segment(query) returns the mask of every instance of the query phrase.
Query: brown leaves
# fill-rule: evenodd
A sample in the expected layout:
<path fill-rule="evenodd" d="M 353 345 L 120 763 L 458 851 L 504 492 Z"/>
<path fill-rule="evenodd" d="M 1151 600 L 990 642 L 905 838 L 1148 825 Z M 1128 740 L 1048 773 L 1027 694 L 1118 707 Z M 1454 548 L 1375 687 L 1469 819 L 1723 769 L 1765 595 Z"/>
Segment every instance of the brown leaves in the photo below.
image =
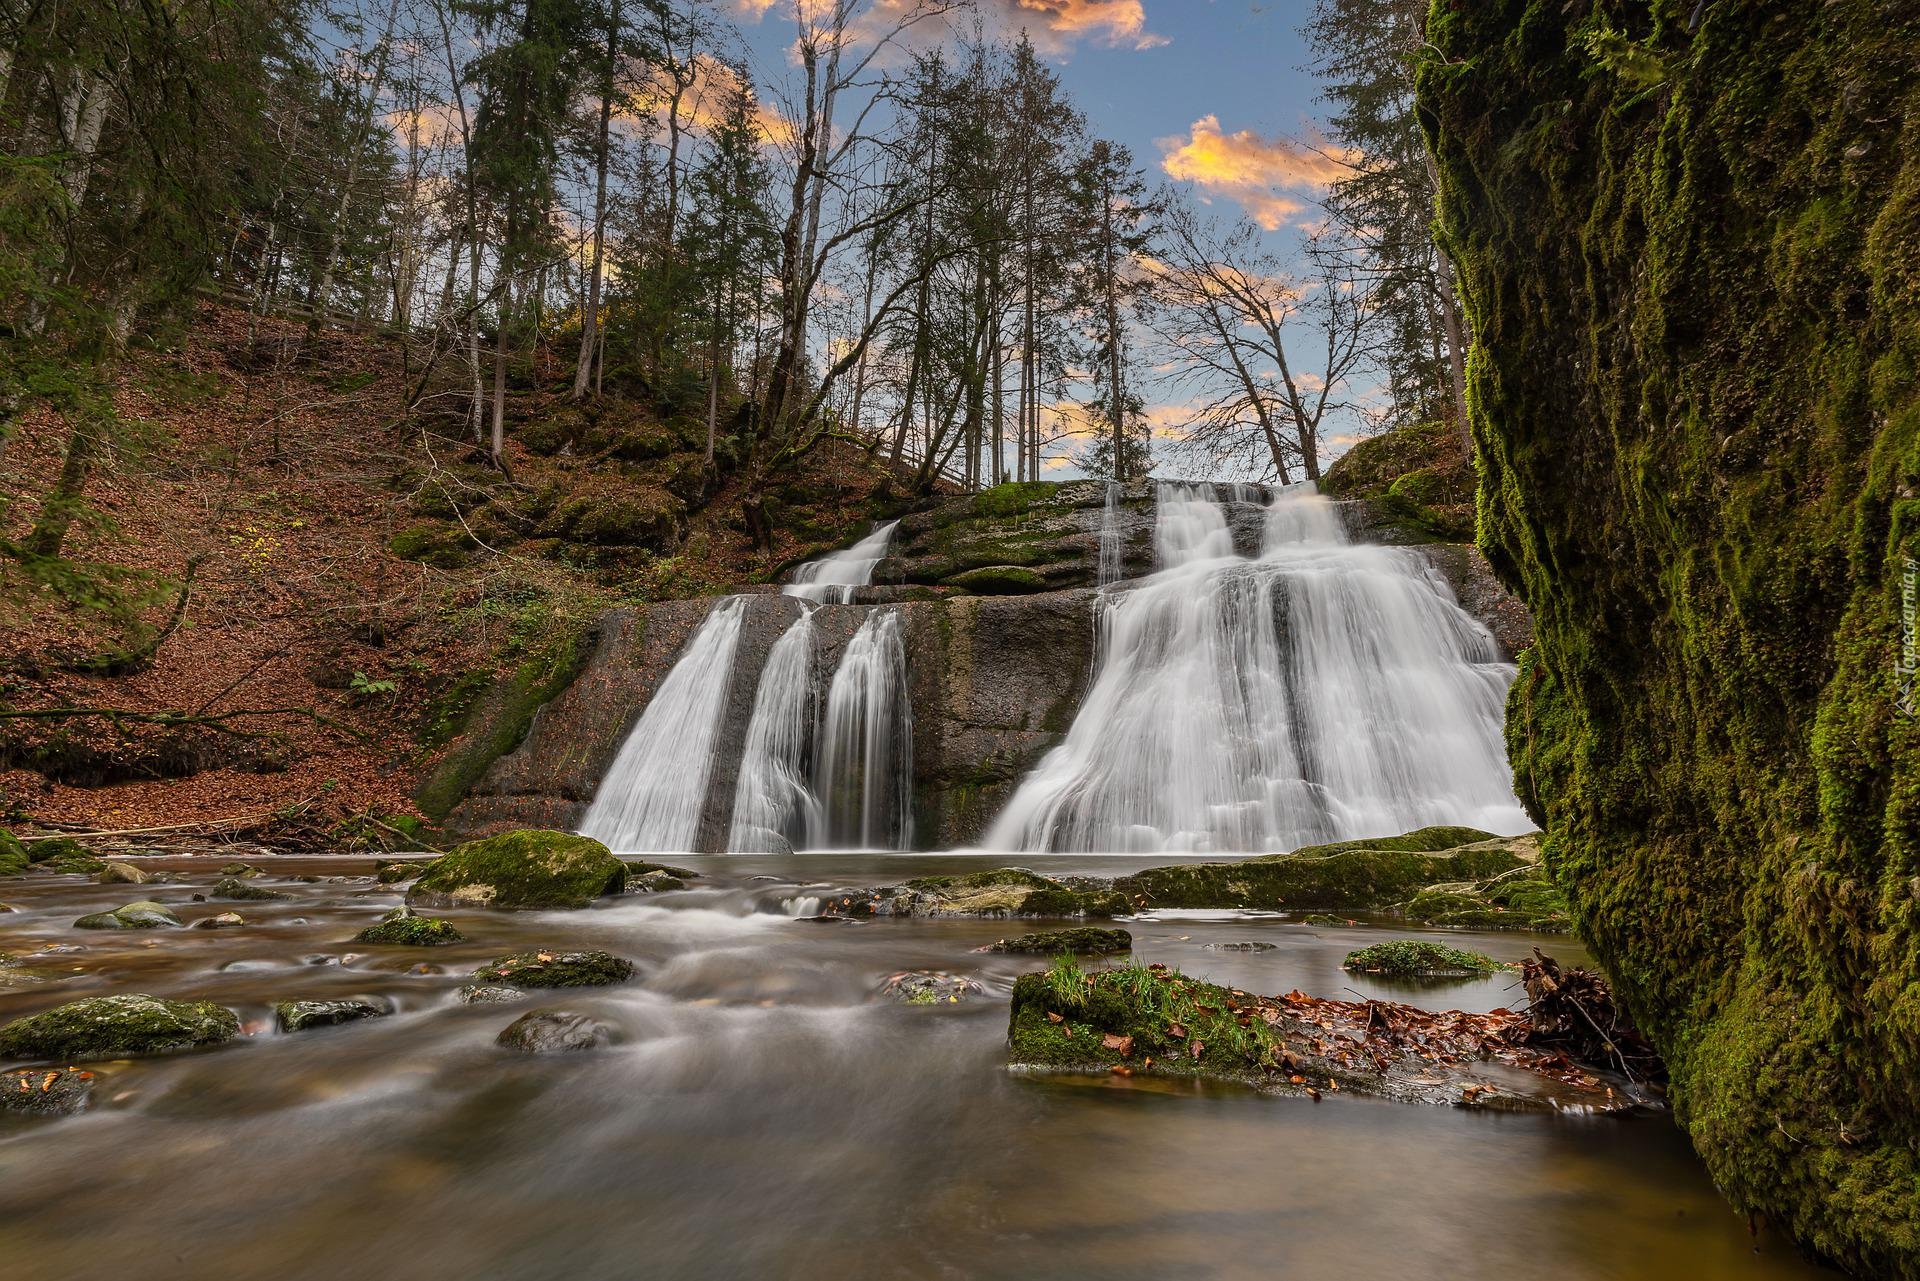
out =
<path fill-rule="evenodd" d="M 1134 1042 L 1132 1035 L 1120 1035 L 1109 1033 L 1103 1036 L 1101 1044 L 1104 1049 L 1115 1051 L 1123 1058 L 1130 1056 Z"/>

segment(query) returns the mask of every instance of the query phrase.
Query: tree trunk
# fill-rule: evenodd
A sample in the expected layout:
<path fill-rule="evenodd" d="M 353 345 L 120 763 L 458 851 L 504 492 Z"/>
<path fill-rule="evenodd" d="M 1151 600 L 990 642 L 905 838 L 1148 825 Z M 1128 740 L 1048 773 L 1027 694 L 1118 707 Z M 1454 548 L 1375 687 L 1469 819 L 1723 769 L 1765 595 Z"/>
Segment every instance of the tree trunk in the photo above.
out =
<path fill-rule="evenodd" d="M 594 221 L 591 260 L 582 317 L 582 339 L 572 392 L 572 399 L 579 400 L 586 396 L 598 348 L 597 337 L 604 257 L 605 216 L 610 152 L 610 126 L 614 85 L 614 69 L 618 54 L 618 36 L 621 18 L 620 0 L 612 0 L 607 31 L 606 72 L 603 83 L 597 134 Z"/>

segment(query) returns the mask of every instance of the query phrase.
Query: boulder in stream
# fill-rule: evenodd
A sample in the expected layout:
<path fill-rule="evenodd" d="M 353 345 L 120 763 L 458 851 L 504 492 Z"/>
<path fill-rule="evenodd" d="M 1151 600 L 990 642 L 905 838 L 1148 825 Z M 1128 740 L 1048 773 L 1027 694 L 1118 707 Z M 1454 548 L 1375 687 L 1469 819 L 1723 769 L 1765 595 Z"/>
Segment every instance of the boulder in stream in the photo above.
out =
<path fill-rule="evenodd" d="M 31 864 L 31 860 L 26 848 L 11 832 L 0 829 L 0 876 L 15 876 L 25 873 Z"/>
<path fill-rule="evenodd" d="M 392 1014 L 393 1006 L 384 999 L 353 998 L 327 1001 L 303 1000 L 278 1002 L 273 1006 L 280 1031 L 291 1033 L 318 1027 L 330 1026 Z"/>
<path fill-rule="evenodd" d="M 572 951 L 544 950 L 518 953 L 499 957 L 474 972 L 473 978 L 476 985 L 529 989 L 612 985 L 629 980 L 635 974 L 632 962 L 603 951 L 591 950 Z"/>
<path fill-rule="evenodd" d="M 95 878 L 100 884 L 145 884 L 156 877 L 130 864 L 119 862 L 108 862 Z"/>
<path fill-rule="evenodd" d="M 126 994 L 82 999 L 0 1026 L 0 1059 L 90 1060 L 152 1055 L 227 1042 L 239 1036 L 239 1021 L 234 1012 L 214 1002 L 169 1000 L 145 994 Z"/>
<path fill-rule="evenodd" d="M 432 865 L 428 862 L 408 861 L 383 861 L 378 864 L 375 879 L 380 884 L 397 884 L 416 878 L 423 873 Z"/>
<path fill-rule="evenodd" d="M 245 879 L 235 876 L 228 876 L 221 879 L 210 892 L 210 897 L 217 900 L 240 901 L 268 901 L 293 899 L 292 894 L 251 884 Z"/>
<path fill-rule="evenodd" d="M 242 927 L 246 925 L 245 919 L 237 912 L 227 911 L 196 921 L 191 928 L 202 930 L 209 930 Z"/>
<path fill-rule="evenodd" d="M 1129 952 L 1132 946 L 1132 937 L 1129 931 L 1088 926 L 1055 931 L 1036 932 L 998 941 L 981 950 L 991 952 L 1055 955 L 1060 954 L 1103 954 Z"/>
<path fill-rule="evenodd" d="M 87 1107 L 97 1079 L 94 1073 L 83 1069 L 67 1068 L 31 1068 L 0 1072 L 0 1112 L 19 1115 L 64 1116 L 76 1114 Z"/>
<path fill-rule="evenodd" d="M 529 1054 L 544 1054 L 593 1050 L 613 1044 L 620 1039 L 620 1031 L 611 1024 L 587 1014 L 556 1008 L 529 1011 L 506 1027 L 498 1036 L 497 1045 Z"/>
<path fill-rule="evenodd" d="M 441 919 L 415 914 L 410 907 L 403 905 L 384 915 L 379 922 L 362 930 L 354 939 L 360 943 L 408 946 L 436 946 L 462 942 L 465 936 L 451 923 Z"/>
<path fill-rule="evenodd" d="M 528 994 L 516 988 L 478 982 L 470 982 L 462 987 L 458 993 L 460 1001 L 465 1004 L 500 1004 L 516 1002 L 526 999 Z"/>
<path fill-rule="evenodd" d="M 984 994 L 984 988 L 977 982 L 964 976 L 929 970 L 895 973 L 881 987 L 881 996 L 907 1004 L 920 1005 L 956 1004 Z"/>
<path fill-rule="evenodd" d="M 432 907 L 483 907 L 501 909 L 573 909 L 589 907 L 598 897 L 621 892 L 627 884 L 628 868 L 599 841 L 562 832 L 526 829 L 463 844 L 436 861 L 407 891 L 408 904 Z"/>
<path fill-rule="evenodd" d="M 1393 977 L 1422 978 L 1470 978 L 1503 971 L 1509 967 L 1487 956 L 1454 948 L 1429 940 L 1402 938 L 1384 941 L 1348 953 L 1343 963 L 1343 969 Z"/>
<path fill-rule="evenodd" d="M 905 916 L 912 917 L 1043 918 L 1110 917 L 1132 911 L 1132 904 L 1102 883 L 1088 878 L 1053 879 L 1019 868 L 1001 868 L 958 876 L 934 876 L 826 900 L 820 915 L 831 917 Z"/>
<path fill-rule="evenodd" d="M 89 914 L 73 921 L 74 928 L 102 930 L 126 930 L 180 928 L 182 923 L 177 915 L 165 905 L 152 901 L 137 901 L 109 911 Z"/>

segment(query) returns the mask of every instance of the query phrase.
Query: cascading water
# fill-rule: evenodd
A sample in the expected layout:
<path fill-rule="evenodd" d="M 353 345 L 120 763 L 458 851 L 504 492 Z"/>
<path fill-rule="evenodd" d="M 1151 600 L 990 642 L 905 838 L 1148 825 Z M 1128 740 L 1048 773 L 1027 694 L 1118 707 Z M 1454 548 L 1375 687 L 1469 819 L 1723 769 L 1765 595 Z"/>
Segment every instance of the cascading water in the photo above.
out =
<path fill-rule="evenodd" d="M 785 594 L 817 602 L 849 603 L 856 588 L 870 584 L 876 565 L 885 557 L 897 520 L 879 526 L 853 546 L 800 566 L 795 572 L 794 582 L 783 588 Z"/>
<path fill-rule="evenodd" d="M 1098 546 L 1097 586 L 1104 588 L 1119 580 L 1122 574 L 1122 559 L 1118 520 L 1118 512 L 1121 489 L 1117 481 L 1109 481 L 1106 486 Z"/>
<path fill-rule="evenodd" d="M 898 612 L 889 608 L 870 614 L 848 645 L 829 690 L 817 748 L 814 776 L 820 811 L 808 842 L 814 847 L 904 849 L 911 847 L 912 721 L 906 681 L 906 661 Z"/>
<path fill-rule="evenodd" d="M 991 848 L 1058 851 L 1281 851 L 1335 839 L 1394 834 L 1442 822 L 1513 834 L 1532 827 L 1513 794 L 1501 730 L 1505 691 L 1515 675 L 1484 628 L 1458 607 L 1438 575 L 1406 550 L 1349 543 L 1334 505 L 1316 495 L 1283 493 L 1270 505 L 1261 556 L 1238 557 L 1225 516 L 1210 487 L 1166 484 L 1159 489 L 1155 537 L 1159 571 L 1104 596 L 1100 672 L 1066 738 L 1022 784 L 985 841 Z"/>
<path fill-rule="evenodd" d="M 735 795 L 727 847 L 733 853 L 783 852 L 801 843 L 809 831 L 820 827 L 819 807 L 807 782 L 808 751 L 814 722 L 813 661 L 815 634 L 812 608 L 803 606 L 803 615 L 785 631 L 771 649 L 761 675 L 746 738 Z"/>
<path fill-rule="evenodd" d="M 581 832 L 619 851 L 687 852 L 693 849 L 705 802 L 717 735 L 741 630 L 743 597 L 719 600 L 696 631 L 619 750 L 581 824 Z"/>

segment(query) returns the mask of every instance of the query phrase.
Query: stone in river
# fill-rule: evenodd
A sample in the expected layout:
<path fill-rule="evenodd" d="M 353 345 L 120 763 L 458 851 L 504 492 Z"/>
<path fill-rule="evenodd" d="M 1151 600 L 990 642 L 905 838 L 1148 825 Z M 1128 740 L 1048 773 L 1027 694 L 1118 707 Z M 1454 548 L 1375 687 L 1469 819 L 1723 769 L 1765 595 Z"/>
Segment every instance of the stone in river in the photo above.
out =
<path fill-rule="evenodd" d="M 316 1027 L 331 1026 L 363 1019 L 383 1016 L 393 1012 L 392 1004 L 382 999 L 355 999 L 328 1001 L 307 1000 L 278 1002 L 274 1006 L 277 1024 L 282 1032 L 297 1032 Z"/>
<path fill-rule="evenodd" d="M 630 961 L 603 951 L 588 950 L 576 951 L 545 950 L 519 953 L 497 958 L 474 972 L 473 979 L 477 985 L 523 988 L 552 988 L 607 985 L 625 982 L 633 976 L 634 966 Z"/>
<path fill-rule="evenodd" d="M 213 1002 L 167 1000 L 144 994 L 126 994 L 82 999 L 0 1026 L 0 1059 L 105 1059 L 156 1054 L 222 1043 L 239 1036 L 239 1021 L 234 1012 Z"/>
<path fill-rule="evenodd" d="M 999 941 L 982 950 L 991 952 L 1057 954 L 1063 953 L 1088 954 L 1117 953 L 1131 951 L 1132 939 L 1127 930 L 1092 927 L 1078 927 L 1062 930 L 1031 933 Z"/>
<path fill-rule="evenodd" d="M 211 892 L 211 898 L 236 901 L 262 901 L 291 899 L 294 895 L 249 884 L 237 877 L 226 877 L 217 883 Z"/>
<path fill-rule="evenodd" d="M 405 905 L 384 915 L 379 922 L 361 931 L 354 940 L 361 943 L 412 946 L 437 946 L 463 941 L 464 935 L 449 922 L 436 918 L 418 915 Z"/>
<path fill-rule="evenodd" d="M 144 884 L 153 878 L 146 872 L 130 864 L 118 862 L 108 862 L 105 867 L 95 878 L 99 884 Z"/>
<path fill-rule="evenodd" d="M 983 994 L 984 990 L 979 983 L 965 977 L 936 971 L 909 971 L 892 975 L 881 988 L 881 996 L 908 1004 L 920 1005 L 957 1004 L 971 997 Z"/>
<path fill-rule="evenodd" d="M 460 845 L 434 863 L 407 891 L 408 904 L 432 907 L 481 907 L 499 909 L 575 909 L 589 907 L 598 897 L 621 892 L 628 882 L 628 868 L 598 841 L 562 832 L 522 830 Z"/>
<path fill-rule="evenodd" d="M 611 1045 L 619 1039 L 618 1029 L 604 1021 L 582 1013 L 560 1009 L 541 1009 L 524 1014 L 500 1033 L 496 1043 L 504 1047 L 531 1054 L 542 1054 L 591 1050 Z"/>
<path fill-rule="evenodd" d="M 227 911 L 196 921 L 191 928 L 205 930 L 242 927 L 247 923 L 238 912 Z"/>
<path fill-rule="evenodd" d="M 110 911 L 90 914 L 77 919 L 73 924 L 75 928 L 103 930 L 123 930 L 179 928 L 182 923 L 169 907 L 154 901 L 136 901 Z"/>
<path fill-rule="evenodd" d="M 97 1078 L 93 1072 L 71 1067 L 18 1069 L 0 1073 L 0 1112 L 29 1115 L 63 1116 L 76 1114 L 87 1107 Z"/>

